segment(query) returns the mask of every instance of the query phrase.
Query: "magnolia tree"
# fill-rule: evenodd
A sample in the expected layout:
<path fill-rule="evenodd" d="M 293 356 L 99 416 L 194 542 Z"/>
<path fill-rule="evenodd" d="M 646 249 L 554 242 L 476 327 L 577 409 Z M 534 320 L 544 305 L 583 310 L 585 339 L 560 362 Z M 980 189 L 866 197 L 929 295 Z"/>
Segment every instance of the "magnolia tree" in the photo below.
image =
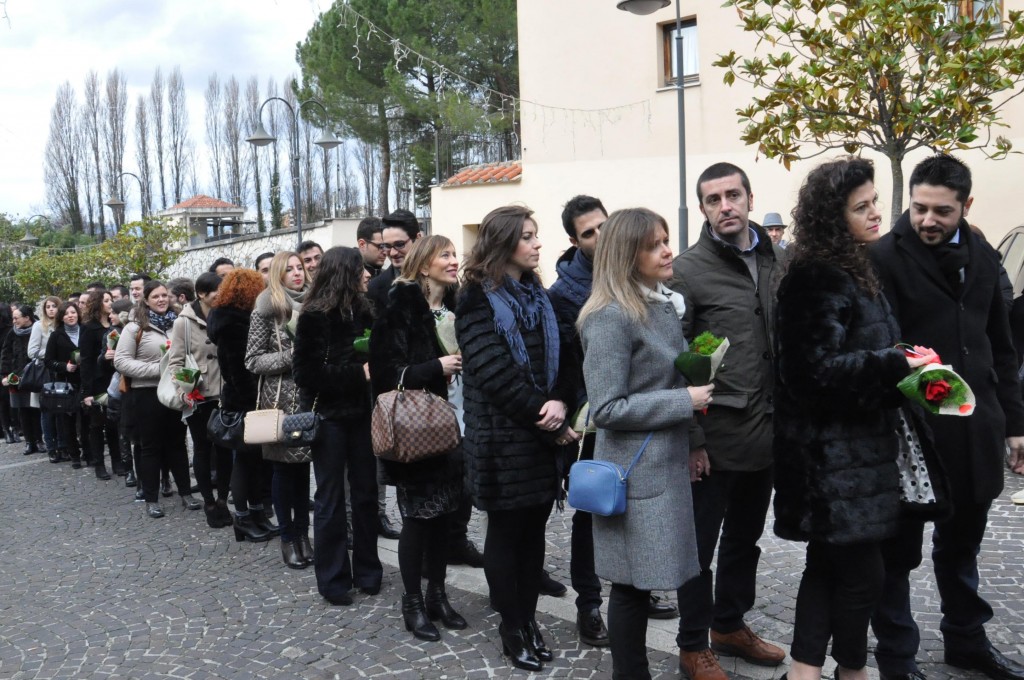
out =
<path fill-rule="evenodd" d="M 979 148 L 991 158 L 1003 158 L 1012 150 L 1010 141 L 993 133 L 993 128 L 1006 126 L 999 117 L 1006 104 L 1024 91 L 1018 86 L 1024 77 L 1024 19 L 1021 12 L 1010 12 L 1005 22 L 1000 15 L 1002 3 L 983 4 L 924 0 L 861 0 L 857 2 L 814 0 L 729 0 L 724 4 L 735 7 L 745 30 L 758 36 L 757 53 L 746 57 L 732 50 L 713 63 L 727 70 L 723 80 L 731 86 L 738 79 L 755 85 L 755 95 L 749 105 L 736 111 L 745 127 L 741 138 L 767 157 L 779 159 L 789 169 L 791 162 L 840 148 L 854 154 L 867 147 L 889 159 L 893 184 L 891 211 L 894 222 L 902 212 L 904 184 L 902 162 L 908 153 L 923 148 L 946 152 Z"/>

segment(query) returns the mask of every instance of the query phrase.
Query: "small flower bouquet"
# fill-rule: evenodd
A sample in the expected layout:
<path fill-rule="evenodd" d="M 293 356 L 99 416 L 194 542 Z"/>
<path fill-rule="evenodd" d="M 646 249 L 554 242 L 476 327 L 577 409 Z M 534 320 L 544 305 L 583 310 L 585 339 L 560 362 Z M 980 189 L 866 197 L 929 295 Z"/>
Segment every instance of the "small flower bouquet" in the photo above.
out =
<path fill-rule="evenodd" d="M 20 378 L 17 374 L 13 372 L 6 376 L 7 381 L 7 385 L 9 392 L 13 393 L 17 391 L 20 383 Z"/>
<path fill-rule="evenodd" d="M 460 351 L 455 331 L 455 317 L 453 313 L 449 312 L 437 321 L 436 328 L 437 337 L 442 348 L 448 355 L 458 355 Z"/>
<path fill-rule="evenodd" d="M 589 402 L 585 402 L 576 412 L 572 417 L 571 422 L 571 429 L 581 436 L 590 433 L 596 433 L 597 427 L 590 418 L 589 412 L 590 408 Z"/>
<path fill-rule="evenodd" d="M 120 336 L 119 332 L 115 329 L 112 329 L 108 334 L 106 338 L 107 349 L 112 350 L 116 349 Z"/>
<path fill-rule="evenodd" d="M 182 392 L 182 400 L 192 408 L 197 402 L 205 400 L 198 388 L 201 377 L 200 371 L 192 368 L 181 368 L 174 372 L 173 379 L 174 383 Z"/>
<path fill-rule="evenodd" d="M 167 339 L 160 347 L 162 355 L 167 353 L 171 346 L 171 340 Z"/>
<path fill-rule="evenodd" d="M 357 338 L 353 342 L 353 348 L 356 353 L 366 356 L 369 356 L 369 345 L 371 333 L 371 329 L 366 329 L 363 334 L 363 335 Z"/>
<path fill-rule="evenodd" d="M 676 368 L 688 381 L 692 385 L 697 386 L 710 384 L 722 363 L 729 346 L 729 340 L 725 338 L 718 338 L 709 331 L 705 331 L 697 336 L 690 345 L 690 350 L 679 354 L 674 362 Z"/>
<path fill-rule="evenodd" d="M 941 364 L 939 356 L 932 350 L 920 347 L 897 346 L 911 356 L 933 356 L 932 361 L 916 369 L 897 384 L 901 392 L 911 400 L 921 405 L 932 414 L 941 415 L 968 416 L 973 413 L 976 405 L 976 398 L 968 384 L 948 365 Z"/>
<path fill-rule="evenodd" d="M 71 354 L 69 362 L 77 366 L 80 362 L 80 350 L 74 350 Z"/>
<path fill-rule="evenodd" d="M 296 335 L 296 330 L 298 317 L 299 315 L 294 310 L 292 315 L 288 322 L 284 326 L 284 330 L 289 339 L 294 342 Z"/>

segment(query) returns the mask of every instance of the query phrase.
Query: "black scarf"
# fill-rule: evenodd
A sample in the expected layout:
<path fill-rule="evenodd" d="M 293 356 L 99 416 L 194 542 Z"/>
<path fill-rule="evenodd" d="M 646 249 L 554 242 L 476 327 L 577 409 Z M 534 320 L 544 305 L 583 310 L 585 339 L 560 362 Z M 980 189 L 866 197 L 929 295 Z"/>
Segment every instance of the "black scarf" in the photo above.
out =
<path fill-rule="evenodd" d="M 952 238 L 944 243 L 928 249 L 936 260 L 939 269 L 953 290 L 959 292 L 961 284 L 961 271 L 969 264 L 970 254 L 966 235 L 961 228 L 959 243 L 953 243 Z"/>

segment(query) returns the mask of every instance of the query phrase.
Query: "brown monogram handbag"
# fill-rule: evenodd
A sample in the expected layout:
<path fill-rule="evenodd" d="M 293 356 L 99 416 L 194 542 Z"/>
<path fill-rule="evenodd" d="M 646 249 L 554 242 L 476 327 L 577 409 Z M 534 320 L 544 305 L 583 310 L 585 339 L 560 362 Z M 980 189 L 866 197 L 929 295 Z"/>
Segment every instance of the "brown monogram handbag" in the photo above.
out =
<path fill-rule="evenodd" d="M 405 390 L 403 383 L 405 370 L 403 370 L 396 389 L 379 395 L 373 410 L 371 422 L 371 433 L 374 453 L 382 459 L 405 463 L 418 461 L 448 452 L 459 444 L 461 435 L 455 408 L 444 399 L 427 390 Z"/>

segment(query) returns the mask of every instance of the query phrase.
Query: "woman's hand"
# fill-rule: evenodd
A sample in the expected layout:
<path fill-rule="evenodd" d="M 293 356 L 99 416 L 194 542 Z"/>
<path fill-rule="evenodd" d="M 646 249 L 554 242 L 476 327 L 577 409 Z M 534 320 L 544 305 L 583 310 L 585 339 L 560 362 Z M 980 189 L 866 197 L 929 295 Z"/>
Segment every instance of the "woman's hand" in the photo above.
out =
<path fill-rule="evenodd" d="M 703 410 L 711 403 L 714 386 L 713 384 L 702 386 L 693 386 L 687 387 L 693 407 L 693 411 Z"/>
<path fill-rule="evenodd" d="M 66 366 L 66 369 L 68 373 L 74 373 L 77 369 L 77 365 L 73 363 L 69 362 L 68 362 Z"/>
<path fill-rule="evenodd" d="M 580 441 L 581 435 L 570 428 L 569 426 L 565 426 L 563 430 L 556 439 L 556 443 L 560 445 L 566 445 Z"/>
<path fill-rule="evenodd" d="M 705 448 L 701 447 L 696 449 L 691 450 L 689 456 L 689 465 L 690 481 L 695 482 L 700 481 L 701 477 L 705 475 L 710 475 L 711 471 L 710 463 Z"/>
<path fill-rule="evenodd" d="M 9 380 L 7 376 L 2 377 L 4 378 L 0 378 L 0 384 L 5 387 L 9 385 Z"/>
<path fill-rule="evenodd" d="M 113 361 L 115 354 L 115 350 L 113 349 L 107 349 L 105 352 L 104 357 L 106 360 Z"/>
<path fill-rule="evenodd" d="M 439 359 L 442 365 L 443 374 L 446 378 L 456 374 L 461 373 L 462 367 L 462 357 L 459 355 L 447 355 Z"/>
<path fill-rule="evenodd" d="M 90 407 L 93 405 L 94 401 L 94 397 L 90 396 L 83 398 L 83 403 L 86 407 Z"/>
<path fill-rule="evenodd" d="M 916 356 L 906 355 L 907 362 L 910 369 L 914 369 L 932 362 L 934 357 L 934 352 L 930 355 L 920 355 Z"/>
<path fill-rule="evenodd" d="M 367 382 L 371 381 L 370 380 L 370 371 L 368 362 L 363 364 L 364 375 Z"/>
<path fill-rule="evenodd" d="M 554 400 L 550 400 L 543 405 L 540 411 L 541 419 L 534 424 L 539 428 L 548 431 L 558 431 L 563 427 L 565 419 L 566 407 L 562 401 Z"/>

